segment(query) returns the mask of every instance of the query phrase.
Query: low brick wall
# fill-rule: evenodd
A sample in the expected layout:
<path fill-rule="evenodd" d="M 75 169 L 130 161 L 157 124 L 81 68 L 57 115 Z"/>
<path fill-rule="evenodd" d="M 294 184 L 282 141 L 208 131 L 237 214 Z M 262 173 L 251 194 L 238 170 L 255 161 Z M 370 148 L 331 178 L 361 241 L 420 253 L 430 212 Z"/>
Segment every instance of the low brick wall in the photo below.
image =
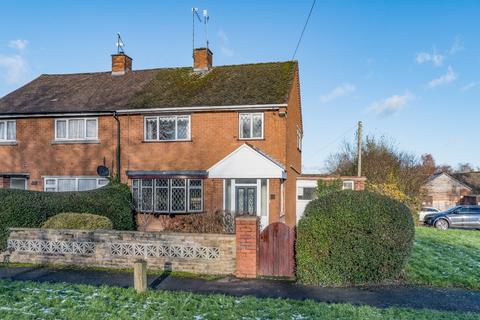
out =
<path fill-rule="evenodd" d="M 188 272 L 200 274 L 234 274 L 236 267 L 236 235 L 141 232 L 105 230 L 104 231 L 66 230 L 12 228 L 9 236 L 8 247 L 11 252 L 10 261 L 21 263 L 73 265 L 118 268 L 132 268 L 135 260 L 140 259 L 146 260 L 149 268 Z"/>

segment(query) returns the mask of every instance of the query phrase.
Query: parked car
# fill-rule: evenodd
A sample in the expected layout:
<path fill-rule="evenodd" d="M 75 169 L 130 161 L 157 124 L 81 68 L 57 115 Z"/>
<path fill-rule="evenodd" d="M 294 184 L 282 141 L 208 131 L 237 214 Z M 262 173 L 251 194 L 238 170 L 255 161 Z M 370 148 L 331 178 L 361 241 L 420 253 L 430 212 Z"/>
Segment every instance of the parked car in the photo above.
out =
<path fill-rule="evenodd" d="M 461 206 L 456 206 L 445 211 L 440 212 L 431 214 L 427 214 L 424 218 L 424 223 L 428 225 L 436 227 L 438 229 L 445 230 L 449 228 L 479 229 L 480 229 L 480 206 L 469 206 L 463 205 Z"/>
<path fill-rule="evenodd" d="M 424 222 L 424 220 L 425 216 L 429 214 L 436 213 L 440 212 L 441 211 L 437 209 L 432 207 L 422 207 L 420 211 L 418 212 L 419 220 L 420 222 Z"/>

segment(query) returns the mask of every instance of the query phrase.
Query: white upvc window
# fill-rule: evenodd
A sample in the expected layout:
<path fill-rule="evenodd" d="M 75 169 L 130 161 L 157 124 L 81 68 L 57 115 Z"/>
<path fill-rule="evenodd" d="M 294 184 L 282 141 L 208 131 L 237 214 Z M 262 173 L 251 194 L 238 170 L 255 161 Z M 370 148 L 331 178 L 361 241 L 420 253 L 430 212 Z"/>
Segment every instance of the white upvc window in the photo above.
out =
<path fill-rule="evenodd" d="M 144 141 L 185 141 L 190 140 L 191 134 L 191 119 L 190 115 L 174 115 L 170 116 L 144 116 Z"/>
<path fill-rule="evenodd" d="M 108 184 L 108 179 L 104 178 L 100 178 L 95 176 L 74 176 L 70 177 L 64 176 L 66 177 L 44 177 L 44 191 L 49 192 L 61 192 L 82 191 L 86 191 L 95 189 L 99 188 Z"/>
<path fill-rule="evenodd" d="M 27 179 L 22 177 L 14 177 L 10 178 L 10 189 L 16 189 L 23 190 L 27 190 Z"/>
<path fill-rule="evenodd" d="M 300 128 L 297 128 L 297 148 L 300 152 L 302 149 L 302 144 L 303 134 Z"/>
<path fill-rule="evenodd" d="M 132 190 L 135 206 L 138 212 L 167 213 L 194 213 L 203 211 L 203 179 L 163 178 L 157 179 L 132 179 Z"/>
<path fill-rule="evenodd" d="M 264 135 L 264 113 L 239 113 L 239 135 L 240 139 L 263 139 Z"/>
<path fill-rule="evenodd" d="M 343 181 L 342 190 L 354 190 L 354 181 L 349 180 L 347 181 Z"/>
<path fill-rule="evenodd" d="M 0 142 L 15 142 L 16 140 L 16 121 L 14 120 L 0 120 Z"/>
<path fill-rule="evenodd" d="M 61 119 L 55 119 L 55 140 L 61 141 L 76 140 L 98 140 L 98 118 L 65 118 Z"/>

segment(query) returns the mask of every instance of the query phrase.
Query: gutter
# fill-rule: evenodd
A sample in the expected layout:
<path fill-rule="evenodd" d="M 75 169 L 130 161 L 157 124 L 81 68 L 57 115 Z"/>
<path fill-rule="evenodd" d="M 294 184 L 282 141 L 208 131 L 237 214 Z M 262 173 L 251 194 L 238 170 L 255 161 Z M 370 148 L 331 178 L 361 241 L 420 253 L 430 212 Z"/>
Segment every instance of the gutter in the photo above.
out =
<path fill-rule="evenodd" d="M 224 111 L 247 110 L 277 110 L 283 107 L 287 107 L 287 104 L 260 104 L 256 105 L 240 105 L 218 106 L 203 106 L 181 107 L 176 107 L 172 108 L 168 107 L 162 108 L 155 108 L 133 109 L 125 109 L 116 111 L 117 114 L 137 114 L 160 113 L 176 113 L 193 112 Z"/>

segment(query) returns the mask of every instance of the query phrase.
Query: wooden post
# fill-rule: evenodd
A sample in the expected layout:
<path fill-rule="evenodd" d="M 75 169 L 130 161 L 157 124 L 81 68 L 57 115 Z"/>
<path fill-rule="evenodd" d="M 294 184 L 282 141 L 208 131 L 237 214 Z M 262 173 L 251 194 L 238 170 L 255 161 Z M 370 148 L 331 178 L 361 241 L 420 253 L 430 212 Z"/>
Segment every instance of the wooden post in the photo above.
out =
<path fill-rule="evenodd" d="M 134 262 L 134 287 L 137 292 L 138 293 L 142 293 L 146 291 L 147 287 L 147 265 L 146 261 L 142 260 L 138 260 Z"/>

